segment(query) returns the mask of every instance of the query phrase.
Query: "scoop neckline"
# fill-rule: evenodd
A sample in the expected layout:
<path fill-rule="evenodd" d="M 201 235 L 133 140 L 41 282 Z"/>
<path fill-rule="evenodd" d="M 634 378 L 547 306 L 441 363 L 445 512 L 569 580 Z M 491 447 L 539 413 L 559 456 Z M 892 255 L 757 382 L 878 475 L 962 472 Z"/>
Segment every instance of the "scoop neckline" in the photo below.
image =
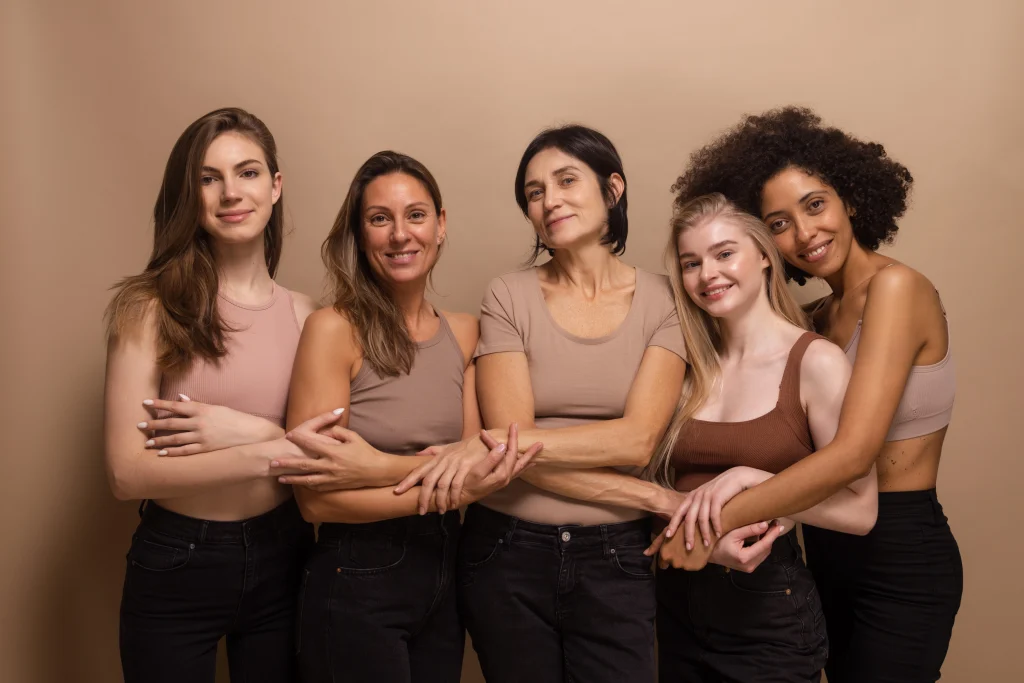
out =
<path fill-rule="evenodd" d="M 568 331 L 557 322 L 551 313 L 544 296 L 539 277 L 539 267 L 534 267 L 532 277 L 536 297 L 549 323 L 558 333 L 572 342 L 587 345 L 596 345 L 606 343 L 621 335 L 628 326 L 638 307 L 637 301 L 641 288 L 640 268 L 633 266 L 635 277 L 634 291 L 627 314 L 616 328 L 606 335 L 591 338 L 578 336 Z"/>
<path fill-rule="evenodd" d="M 241 309 L 254 311 L 265 310 L 274 305 L 278 297 L 278 287 L 275 281 L 271 280 L 272 286 L 272 292 L 270 297 L 265 303 L 257 304 L 245 304 L 231 298 L 221 291 L 218 291 L 218 296 L 230 304 Z"/>

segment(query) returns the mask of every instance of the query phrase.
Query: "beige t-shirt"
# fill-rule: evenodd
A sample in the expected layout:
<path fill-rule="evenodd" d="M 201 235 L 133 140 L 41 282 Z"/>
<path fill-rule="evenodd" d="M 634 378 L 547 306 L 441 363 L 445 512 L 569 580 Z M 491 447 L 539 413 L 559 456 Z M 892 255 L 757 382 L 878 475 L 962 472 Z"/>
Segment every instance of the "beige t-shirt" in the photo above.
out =
<path fill-rule="evenodd" d="M 474 357 L 503 352 L 521 352 L 527 355 L 534 399 L 535 424 L 540 429 L 564 427 L 623 417 L 627 396 L 648 346 L 664 347 L 685 359 L 684 343 L 668 279 L 636 268 L 636 284 L 630 308 L 621 325 L 612 333 L 598 338 L 581 338 L 563 330 L 549 313 L 535 268 L 505 275 L 492 281 L 482 304 L 480 327 L 481 337 Z M 605 524 L 631 520 L 644 516 L 641 511 L 579 502 L 537 488 L 521 480 L 517 480 L 480 502 L 486 506 L 509 515 L 544 524 Z"/>

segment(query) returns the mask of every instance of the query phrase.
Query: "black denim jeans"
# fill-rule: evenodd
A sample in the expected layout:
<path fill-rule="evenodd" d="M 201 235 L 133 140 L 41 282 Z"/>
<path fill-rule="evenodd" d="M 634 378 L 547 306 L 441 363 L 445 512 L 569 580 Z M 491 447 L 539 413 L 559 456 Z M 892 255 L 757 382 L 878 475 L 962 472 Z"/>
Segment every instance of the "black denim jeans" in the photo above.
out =
<path fill-rule="evenodd" d="M 217 643 L 225 635 L 231 679 L 251 683 L 287 683 L 298 680 L 293 648 L 296 595 L 304 562 L 313 541 L 313 526 L 303 521 L 293 499 L 266 514 L 240 522 L 207 521 L 179 515 L 150 502 L 144 504 L 141 521 L 129 549 L 120 615 L 120 650 L 125 683 L 214 683 Z"/>
<path fill-rule="evenodd" d="M 453 581 L 460 526 L 458 510 L 442 516 L 434 513 L 365 524 L 321 524 L 318 541 L 305 571 L 301 593 L 298 650 L 303 683 L 459 683 L 466 634 L 459 617 Z"/>
<path fill-rule="evenodd" d="M 487 683 L 652 683 L 655 675 L 654 640 L 655 594 L 651 559 L 641 554 L 650 542 L 650 520 L 595 526 L 555 526 L 529 522 L 474 504 L 467 510 L 459 561 L 459 601 Z"/>
<path fill-rule="evenodd" d="M 934 490 L 880 493 L 877 524 L 867 536 L 857 537 L 805 526 L 804 534 L 809 566 L 821 591 L 832 649 L 826 671 L 830 683 L 930 683 L 939 679 L 963 589 L 963 570 L 959 550 Z"/>
<path fill-rule="evenodd" d="M 658 572 L 658 606 L 659 680 L 663 683 L 749 683 L 818 682 L 827 657 L 826 628 L 820 601 L 814 582 L 804 563 L 794 531 L 775 541 L 770 556 L 751 574 L 711 565 L 698 572 L 671 569 Z"/>

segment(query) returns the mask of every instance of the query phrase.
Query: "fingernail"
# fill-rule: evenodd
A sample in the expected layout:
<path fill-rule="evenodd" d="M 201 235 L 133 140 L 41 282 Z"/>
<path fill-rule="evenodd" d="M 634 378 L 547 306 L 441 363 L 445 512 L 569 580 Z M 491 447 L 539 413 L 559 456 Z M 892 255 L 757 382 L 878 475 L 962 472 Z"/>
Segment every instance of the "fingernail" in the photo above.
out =
<path fill-rule="evenodd" d="M 144 405 L 150 406 L 154 404 L 154 401 L 151 399 L 145 399 L 143 402 Z"/>
<path fill-rule="evenodd" d="M 145 444 L 147 447 L 151 447 L 155 445 L 155 440 L 150 439 L 145 442 Z"/>
<path fill-rule="evenodd" d="M 333 414 L 337 415 L 341 415 L 344 411 L 344 409 L 342 408 L 338 408 L 333 411 Z"/>
<path fill-rule="evenodd" d="M 506 451 L 506 444 L 499 444 L 496 449 L 498 452 L 503 453 Z"/>
<path fill-rule="evenodd" d="M 140 429 L 144 429 L 147 428 L 148 424 L 147 422 L 141 422 L 136 426 Z"/>
<path fill-rule="evenodd" d="M 278 478 L 279 483 L 286 484 L 287 482 L 286 477 L 282 476 Z"/>
<path fill-rule="evenodd" d="M 184 401 L 190 401 L 191 399 L 187 396 L 181 393 L 177 394 L 181 400 Z"/>
<path fill-rule="evenodd" d="M 667 531 L 666 533 L 666 537 L 669 538 L 671 538 L 674 534 L 675 533 L 671 531 Z"/>
<path fill-rule="evenodd" d="M 780 534 L 785 531 L 785 529 L 784 525 L 780 525 L 779 527 L 780 531 Z"/>
<path fill-rule="evenodd" d="M 705 539 L 703 542 L 704 546 L 707 547 L 709 546 L 709 542 Z"/>
<path fill-rule="evenodd" d="M 166 456 L 168 452 L 167 450 L 160 450 L 158 453 L 158 455 L 162 456 Z"/>
<path fill-rule="evenodd" d="M 766 522 L 763 522 L 759 523 L 759 528 L 767 528 L 768 524 Z"/>
<path fill-rule="evenodd" d="M 686 546 L 687 550 L 692 550 L 692 544 L 688 542 L 687 541 Z"/>
<path fill-rule="evenodd" d="M 279 467 L 280 465 L 279 461 L 278 461 L 275 460 L 270 463 L 271 467 Z"/>

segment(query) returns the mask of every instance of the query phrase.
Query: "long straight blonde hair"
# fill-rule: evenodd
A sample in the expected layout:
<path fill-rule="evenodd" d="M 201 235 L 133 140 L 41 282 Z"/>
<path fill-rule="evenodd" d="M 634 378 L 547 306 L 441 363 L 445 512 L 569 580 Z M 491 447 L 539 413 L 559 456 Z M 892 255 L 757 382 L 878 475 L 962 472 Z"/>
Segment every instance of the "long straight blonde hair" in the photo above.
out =
<path fill-rule="evenodd" d="M 761 220 L 743 211 L 719 192 L 694 198 L 676 209 L 671 220 L 671 235 L 666 251 L 667 266 L 688 357 L 688 367 L 680 400 L 674 417 L 654 456 L 644 471 L 645 478 L 669 487 L 675 486 L 670 464 L 672 451 L 685 424 L 705 403 L 721 372 L 722 331 L 720 321 L 699 307 L 683 289 L 678 249 L 679 238 L 685 231 L 702 226 L 715 219 L 729 220 L 746 231 L 770 263 L 765 272 L 767 296 L 772 310 L 798 327 L 809 329 L 807 317 L 786 286 L 784 264 L 770 233 Z"/>

